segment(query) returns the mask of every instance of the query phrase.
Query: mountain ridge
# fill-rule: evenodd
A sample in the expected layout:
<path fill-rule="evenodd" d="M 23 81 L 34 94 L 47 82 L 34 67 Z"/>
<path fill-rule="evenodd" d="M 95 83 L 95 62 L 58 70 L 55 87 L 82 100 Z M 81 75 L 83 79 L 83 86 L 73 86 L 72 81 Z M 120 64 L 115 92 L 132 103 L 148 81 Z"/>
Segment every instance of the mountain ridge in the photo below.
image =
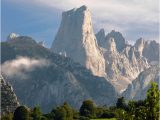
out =
<path fill-rule="evenodd" d="M 96 35 L 94 32 L 91 18 L 91 14 L 89 10 L 86 6 L 82 6 L 82 7 L 75 9 L 70 10 L 62 13 L 62 17 L 61 24 L 51 48 L 51 51 L 55 52 L 58 54 L 63 54 L 71 58 L 76 62 L 81 64 L 92 71 L 93 74 L 97 76 L 104 77 L 112 83 L 118 92 L 125 89 L 139 74 L 141 72 L 146 69 L 150 67 L 147 59 L 144 55 L 142 50 L 140 50 L 140 43 L 137 43 L 137 45 L 128 45 L 125 38 L 120 32 L 113 30 L 106 35 L 104 29 L 101 29 Z M 148 49 L 148 47 L 143 47 L 146 48 Z"/>
<path fill-rule="evenodd" d="M 2 46 L 2 59 L 1 63 L 3 67 L 2 72 L 12 85 L 21 103 L 29 106 L 29 107 L 37 105 L 41 106 L 43 111 L 48 111 L 52 109 L 51 107 L 59 105 L 64 103 L 65 101 L 71 104 L 74 108 L 79 108 L 83 100 L 87 99 L 91 99 L 95 101 L 99 105 L 105 105 L 105 104 L 109 105 L 114 104 L 117 97 L 117 94 L 113 86 L 107 81 L 103 78 L 92 75 L 91 71 L 90 71 L 78 63 L 73 62 L 70 58 L 60 55 L 53 53 L 48 49 L 34 42 L 32 38 L 22 36 L 24 37 L 19 37 L 15 39 L 11 42 L 3 42 L 1 46 Z M 6 67 L 10 67 L 10 69 L 16 71 L 17 69 L 11 67 L 14 62 L 21 67 L 17 70 L 23 71 L 22 75 L 28 75 L 23 77 L 17 76 L 20 74 L 16 74 L 10 77 L 5 70 Z M 31 69 L 27 66 L 25 67 L 26 63 L 30 63 Z M 49 61 L 49 64 L 44 63 L 46 60 Z M 25 61 L 29 60 L 29 62 Z M 20 73 L 22 72 L 17 72 Z"/>

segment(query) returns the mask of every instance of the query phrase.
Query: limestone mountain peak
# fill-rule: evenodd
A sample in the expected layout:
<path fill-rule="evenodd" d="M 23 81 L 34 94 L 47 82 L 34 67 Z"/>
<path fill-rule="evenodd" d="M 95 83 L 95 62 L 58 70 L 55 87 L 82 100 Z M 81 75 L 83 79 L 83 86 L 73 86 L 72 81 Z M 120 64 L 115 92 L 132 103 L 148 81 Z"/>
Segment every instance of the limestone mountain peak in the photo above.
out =
<path fill-rule="evenodd" d="M 85 66 L 89 69 L 96 75 L 101 76 L 105 74 L 104 72 L 105 70 L 105 62 L 102 53 L 101 53 L 99 48 L 97 42 L 93 29 L 91 18 L 91 14 L 89 10 L 86 6 L 82 6 L 82 7 L 75 9 L 70 10 L 62 13 L 62 19 L 60 27 L 53 43 L 51 49 L 53 52 L 60 53 L 65 52 L 66 54 L 66 56 L 70 57 L 75 61 L 80 63 Z"/>

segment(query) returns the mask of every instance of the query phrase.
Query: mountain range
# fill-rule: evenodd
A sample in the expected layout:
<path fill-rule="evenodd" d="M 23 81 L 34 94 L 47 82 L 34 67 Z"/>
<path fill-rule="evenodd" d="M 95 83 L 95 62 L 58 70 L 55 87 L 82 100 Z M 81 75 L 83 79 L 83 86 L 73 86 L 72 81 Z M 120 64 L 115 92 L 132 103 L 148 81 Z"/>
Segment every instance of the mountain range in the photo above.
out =
<path fill-rule="evenodd" d="M 130 83 L 143 71 L 151 66 L 150 62 L 157 61 L 159 55 L 158 51 L 160 46 L 156 41 L 146 41 L 141 38 L 133 45 L 128 44 L 128 42 L 120 32 L 113 30 L 106 35 L 104 29 L 102 29 L 96 34 L 94 33 L 92 23 L 91 17 L 91 13 L 86 6 L 82 6 L 82 7 L 75 9 L 70 10 L 62 13 L 62 20 L 58 31 L 54 41 L 52 45 L 51 50 L 55 53 L 67 56 L 71 58 L 75 61 L 86 67 L 87 69 L 91 70 L 94 75 L 98 76 L 103 77 L 111 82 L 119 93 L 125 90 Z"/>
<path fill-rule="evenodd" d="M 159 52 L 160 44 L 153 40 L 148 41 L 141 38 L 136 41 L 134 45 L 131 45 L 119 31 L 113 30 L 110 33 L 106 34 L 103 28 L 97 33 L 95 35 L 93 28 L 90 10 L 85 6 L 81 6 L 80 8 L 76 8 L 62 13 L 62 20 L 56 36 L 50 49 L 46 48 L 43 44 L 43 42 L 37 43 L 33 38 L 26 36 L 21 36 L 14 33 L 9 35 L 6 42 L 1 42 L 1 52 L 2 50 L 1 58 L 2 74 L 12 86 L 17 96 L 19 102 L 30 107 L 37 105 L 41 106 L 43 111 L 46 112 L 50 111 L 52 108 L 65 102 L 70 103 L 73 107 L 78 109 L 83 101 L 87 99 L 90 99 L 95 101 L 97 105 L 114 105 L 118 97 L 122 95 L 129 99 L 144 99 L 147 90 L 150 86 L 150 82 L 153 81 L 158 82 L 159 76 L 159 67 L 158 63 L 159 59 Z"/>
<path fill-rule="evenodd" d="M 1 45 L 2 49 L 2 73 L 12 85 L 19 100 L 20 104 L 24 104 L 30 107 L 37 105 L 41 107 L 44 112 L 48 112 L 54 107 L 63 103 L 66 102 L 70 103 L 74 108 L 79 108 L 84 100 L 89 99 L 93 100 L 99 105 L 106 105 L 104 104 L 110 105 L 114 104 L 117 97 L 117 93 L 111 83 L 102 77 L 94 76 L 90 71 L 80 64 L 75 62 L 68 57 L 63 56 L 53 53 L 48 49 L 36 43 L 36 41 L 29 37 L 23 36 L 19 36 L 7 42 L 3 42 Z"/>

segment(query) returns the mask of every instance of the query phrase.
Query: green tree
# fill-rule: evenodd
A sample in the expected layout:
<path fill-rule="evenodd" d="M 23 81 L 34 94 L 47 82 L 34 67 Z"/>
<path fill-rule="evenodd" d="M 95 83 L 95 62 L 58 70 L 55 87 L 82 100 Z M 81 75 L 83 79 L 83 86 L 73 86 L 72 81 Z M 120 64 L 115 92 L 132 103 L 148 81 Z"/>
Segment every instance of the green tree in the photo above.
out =
<path fill-rule="evenodd" d="M 105 108 L 101 107 L 97 107 L 96 110 L 96 118 L 102 118 L 103 115 L 105 110 L 107 110 Z"/>
<path fill-rule="evenodd" d="M 77 119 L 76 120 L 80 117 L 79 113 L 80 112 L 74 109 L 73 110 L 73 119 Z"/>
<path fill-rule="evenodd" d="M 73 110 L 69 104 L 65 102 L 63 106 L 62 106 L 66 111 L 66 116 L 65 120 L 72 120 L 73 118 Z"/>
<path fill-rule="evenodd" d="M 27 107 L 23 106 L 20 106 L 15 110 L 13 120 L 29 120 L 29 111 Z"/>
<path fill-rule="evenodd" d="M 115 115 L 117 119 L 118 120 L 128 120 L 126 119 L 126 115 L 127 115 L 125 110 L 123 109 L 116 109 L 115 111 Z"/>
<path fill-rule="evenodd" d="M 89 100 L 85 100 L 82 105 L 80 109 L 80 115 L 83 116 L 91 118 L 94 118 L 96 113 L 95 109 L 96 111 L 95 103 L 94 105 L 93 101 Z"/>
<path fill-rule="evenodd" d="M 44 115 L 48 120 L 54 120 L 55 115 L 54 112 L 49 113 Z"/>
<path fill-rule="evenodd" d="M 54 118 L 54 120 L 65 120 L 66 116 L 66 110 L 62 107 L 58 107 L 52 111 L 55 115 Z"/>
<path fill-rule="evenodd" d="M 116 105 L 117 108 L 126 109 L 127 105 L 126 105 L 124 97 L 119 97 L 121 98 L 118 98 Z"/>
<path fill-rule="evenodd" d="M 34 107 L 32 112 L 31 116 L 33 119 L 34 120 L 41 120 L 42 116 L 42 111 L 41 113 L 40 107 Z"/>
<path fill-rule="evenodd" d="M 147 96 L 146 103 L 148 112 L 147 115 L 147 119 L 150 120 L 158 120 L 159 118 L 159 108 L 160 94 L 158 87 L 158 84 L 154 82 L 151 83 L 151 87 L 147 92 Z"/>
<path fill-rule="evenodd" d="M 128 104 L 128 109 L 129 107 L 128 114 L 128 118 L 129 116 L 131 120 L 135 120 L 136 109 L 135 102 L 136 101 L 131 100 L 133 101 L 129 101 Z"/>
<path fill-rule="evenodd" d="M 13 120 L 13 113 L 9 113 L 7 114 L 3 116 L 2 116 L 1 120 Z"/>
<path fill-rule="evenodd" d="M 73 110 L 68 103 L 65 102 L 62 106 L 58 107 L 55 109 L 53 109 L 51 114 L 54 115 L 54 119 L 57 120 L 73 120 Z"/>

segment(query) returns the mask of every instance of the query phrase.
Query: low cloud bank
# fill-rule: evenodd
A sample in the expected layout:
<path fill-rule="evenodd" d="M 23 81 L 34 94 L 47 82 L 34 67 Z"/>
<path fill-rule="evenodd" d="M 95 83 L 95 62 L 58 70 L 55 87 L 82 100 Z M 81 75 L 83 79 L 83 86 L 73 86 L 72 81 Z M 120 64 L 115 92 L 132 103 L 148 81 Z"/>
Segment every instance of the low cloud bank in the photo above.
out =
<path fill-rule="evenodd" d="M 10 78 L 15 77 L 15 76 L 20 78 L 21 79 L 26 79 L 30 76 L 26 76 L 28 75 L 25 73 L 33 71 L 35 69 L 41 68 L 47 66 L 51 65 L 50 64 L 50 61 L 46 59 L 37 59 L 26 57 L 17 57 L 17 58 L 13 60 L 7 61 L 1 65 L 1 70 L 2 74 Z"/>

